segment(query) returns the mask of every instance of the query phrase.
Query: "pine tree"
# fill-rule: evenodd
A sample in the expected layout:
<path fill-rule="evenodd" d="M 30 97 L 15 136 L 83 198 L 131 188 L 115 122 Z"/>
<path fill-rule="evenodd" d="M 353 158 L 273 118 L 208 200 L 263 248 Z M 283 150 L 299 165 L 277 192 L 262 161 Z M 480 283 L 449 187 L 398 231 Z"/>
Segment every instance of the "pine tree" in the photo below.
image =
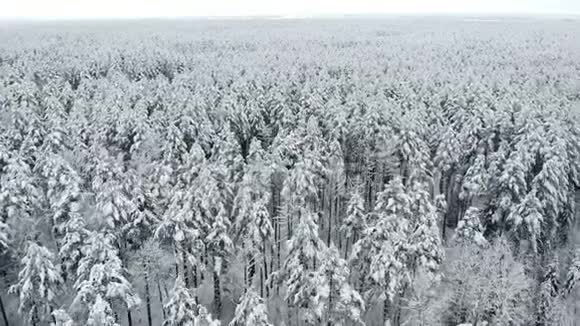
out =
<path fill-rule="evenodd" d="M 446 130 L 442 133 L 442 136 L 437 148 L 436 155 L 434 160 L 439 169 L 444 173 L 450 171 L 454 165 L 458 163 L 461 155 L 460 145 L 456 131 L 449 125 Z"/>
<path fill-rule="evenodd" d="M 42 195 L 32 170 L 29 164 L 24 156 L 17 154 L 9 159 L 6 165 L 3 172 L 0 176 L 0 181 L 2 185 L 0 196 L 0 210 L 5 218 L 9 219 L 13 218 L 19 221 L 24 221 L 34 215 L 42 202 Z"/>
<path fill-rule="evenodd" d="M 362 314 L 365 309 L 365 304 L 360 294 L 352 288 L 348 281 L 350 273 L 346 260 L 341 258 L 337 248 L 332 245 L 326 252 L 321 262 L 320 272 L 326 275 L 329 289 L 326 307 L 326 314 L 327 325 L 351 325 L 351 323 L 357 325 L 364 325 L 362 318 Z"/>
<path fill-rule="evenodd" d="M 108 301 L 103 298 L 101 294 L 97 294 L 94 302 L 89 309 L 89 315 L 85 325 L 90 326 L 120 326 L 116 322 L 114 313 Z"/>
<path fill-rule="evenodd" d="M 462 188 L 458 198 L 463 199 L 470 199 L 475 196 L 480 195 L 485 193 L 487 189 L 489 180 L 489 176 L 487 174 L 486 165 L 485 167 L 486 159 L 484 153 L 478 153 L 474 161 L 467 169 L 463 178 Z"/>
<path fill-rule="evenodd" d="M 122 267 L 122 262 L 118 256 L 118 252 L 113 245 L 114 241 L 114 237 L 110 235 L 104 235 L 98 232 L 91 231 L 81 249 L 82 257 L 78 263 L 77 274 L 77 278 L 74 286 L 77 292 L 76 296 L 73 301 L 72 307 L 77 309 L 88 310 L 90 315 L 95 308 L 95 313 L 102 314 L 107 311 L 107 306 L 111 305 L 113 300 L 117 300 L 129 309 L 140 304 L 140 299 L 134 292 L 132 285 L 126 278 L 127 271 Z M 98 302 L 99 299 L 105 302 Z"/>
<path fill-rule="evenodd" d="M 424 271 L 433 274 L 437 272 L 444 257 L 442 246 L 437 223 L 437 215 L 436 208 L 431 201 L 430 194 L 426 191 L 427 184 L 415 181 L 408 188 L 412 203 L 411 209 L 412 213 L 410 220 L 409 248 L 410 260 L 408 264 L 409 268 L 413 274 L 420 268 Z"/>
<path fill-rule="evenodd" d="M 340 229 L 346 234 L 347 242 L 347 246 L 348 246 L 348 240 L 355 244 L 359 237 L 367 226 L 366 215 L 364 207 L 364 200 L 361 195 L 359 187 L 355 187 L 352 191 L 351 196 L 347 205 L 346 216 Z M 347 247 L 346 251 L 348 254 L 348 247 Z"/>
<path fill-rule="evenodd" d="M 440 314 L 444 323 L 449 324 L 469 323 L 476 324 L 486 322 L 492 325 L 532 325 L 534 316 L 532 306 L 534 294 L 535 281 L 529 276 L 524 265 L 513 255 L 510 243 L 502 236 L 483 248 L 474 244 L 451 247 L 444 269 L 446 288 L 446 295 L 439 292 L 436 298 L 441 306 Z M 447 300 L 440 300 L 443 296 Z"/>
<path fill-rule="evenodd" d="M 60 156 L 55 156 L 48 165 L 45 172 L 48 186 L 47 197 L 49 205 L 53 214 L 53 223 L 56 234 L 62 234 L 62 229 L 63 225 L 70 216 L 71 211 L 76 210 L 75 204 L 80 198 L 80 189 L 82 181 L 80 177 L 73 167 Z"/>
<path fill-rule="evenodd" d="M 194 321 L 197 316 L 196 311 L 198 306 L 195 299 L 190 290 L 186 288 L 184 283 L 181 277 L 178 277 L 175 283 L 172 296 L 169 302 L 164 306 L 168 314 L 164 322 L 164 326 L 190 325 L 194 325 Z"/>
<path fill-rule="evenodd" d="M 556 245 L 560 244 L 565 237 L 566 232 L 562 233 L 557 232 L 563 229 L 568 229 L 571 224 L 571 219 L 562 219 L 564 211 L 568 201 L 567 192 L 570 190 L 568 169 L 564 161 L 565 153 L 562 136 L 551 136 L 555 138 L 550 146 L 544 150 L 547 152 L 544 158 L 542 169 L 534 178 L 531 183 L 532 188 L 537 199 L 534 200 L 532 207 L 537 210 L 537 206 L 541 206 L 541 213 L 542 219 L 535 223 L 542 222 L 543 227 L 542 234 L 545 239 L 542 239 L 541 244 L 551 243 Z M 548 252 L 550 248 L 540 248 L 542 253 Z M 563 237 L 560 240 L 557 236 Z M 538 216 L 533 220 L 538 220 Z M 537 216 L 538 214 L 532 215 Z"/>
<path fill-rule="evenodd" d="M 204 244 L 203 242 L 210 228 L 209 219 L 205 217 L 205 210 L 200 204 L 206 197 L 213 201 L 207 206 L 219 203 L 219 197 L 214 196 L 217 187 L 199 147 L 194 145 L 186 163 L 183 168 L 179 168 L 178 179 L 171 191 L 171 196 L 168 195 L 168 206 L 163 212 L 162 218 L 155 231 L 155 238 L 173 246 L 176 262 L 181 268 L 186 287 L 190 287 L 189 268 L 196 269 L 201 257 L 205 254 Z M 197 275 L 194 275 L 194 286 L 197 286 Z"/>
<path fill-rule="evenodd" d="M 542 226 L 544 219 L 542 215 L 543 210 L 541 201 L 537 198 L 536 191 L 532 189 L 524 198 L 521 203 L 520 203 L 514 207 L 507 217 L 507 221 L 511 223 L 516 232 L 516 238 L 522 240 L 528 240 L 531 244 L 533 252 L 537 252 L 537 245 L 541 238 Z"/>
<path fill-rule="evenodd" d="M 215 217 L 211 227 L 212 231 L 206 237 L 205 242 L 209 256 L 211 257 L 211 262 L 213 274 L 214 298 L 214 304 L 215 314 L 219 317 L 221 313 L 222 306 L 221 289 L 221 282 L 220 278 L 225 266 L 228 255 L 232 248 L 233 244 L 228 233 L 229 224 L 226 216 L 225 215 L 225 210 L 222 205 Z"/>
<path fill-rule="evenodd" d="M 268 183 L 271 173 L 266 165 L 263 151 L 259 141 L 254 140 L 251 144 L 248 159 L 248 163 L 245 167 L 245 173 L 240 184 L 237 195 L 234 200 L 234 209 L 233 207 L 235 239 L 241 243 L 240 247 L 244 256 L 248 258 L 248 269 L 249 273 L 248 283 L 251 284 L 256 273 L 256 268 L 264 267 L 262 273 L 267 275 L 266 249 L 269 242 L 271 242 L 274 232 L 272 225 L 268 208 L 268 203 L 270 199 L 270 194 L 268 190 Z M 263 281 L 261 284 L 261 295 L 263 295 Z"/>
<path fill-rule="evenodd" d="M 484 247 L 488 245 L 488 242 L 483 235 L 484 233 L 483 227 L 480 219 L 481 213 L 479 209 L 475 207 L 470 207 L 462 218 L 459 222 L 455 231 L 453 238 L 453 242 L 460 245 L 466 245 L 475 244 L 481 247 Z"/>
<path fill-rule="evenodd" d="M 360 240 L 354 245 L 352 258 L 368 287 L 372 289 L 369 294 L 373 297 L 384 301 L 383 322 L 387 322 L 392 316 L 390 306 L 393 301 L 410 283 L 414 274 L 420 267 L 431 273 L 436 272 L 443 257 L 437 224 L 437 220 L 435 208 L 429 200 L 429 194 L 423 189 L 424 185 L 419 181 L 423 178 L 411 173 L 408 180 L 409 186 L 404 186 L 401 177 L 394 178 L 379 195 L 373 212 Z"/>
<path fill-rule="evenodd" d="M 267 201 L 263 198 L 259 198 L 253 202 L 249 202 L 250 206 L 246 212 L 247 216 L 245 218 L 240 216 L 236 226 L 239 231 L 239 238 L 241 243 L 240 247 L 244 255 L 250 257 L 249 262 L 249 275 L 248 284 L 252 283 L 256 268 L 259 268 L 261 262 L 266 267 L 266 244 L 271 241 L 274 233 L 271 223 L 270 215 L 267 208 Z"/>
<path fill-rule="evenodd" d="M 18 276 L 18 283 L 14 285 L 10 288 L 10 293 L 18 293 L 20 303 L 18 311 L 22 314 L 26 314 L 29 323 L 36 325 L 49 318 L 56 300 L 56 296 L 59 285 L 63 283 L 58 270 L 53 263 L 54 255 L 46 248 L 33 242 L 29 242 L 27 246 L 26 253 L 22 260 L 23 267 Z"/>
<path fill-rule="evenodd" d="M 558 262 L 557 258 L 549 264 L 542 278 L 538 295 L 537 308 L 537 324 L 541 326 L 547 326 L 552 324 L 551 318 L 553 315 L 553 309 L 555 309 L 556 298 L 560 295 L 560 290 L 559 275 Z"/>
<path fill-rule="evenodd" d="M 233 319 L 229 324 L 229 326 L 272 326 L 272 324 L 268 322 L 268 317 L 267 308 L 262 298 L 252 289 L 248 289 L 243 295 L 239 303 L 236 307 Z"/>
<path fill-rule="evenodd" d="M 40 154 L 35 165 L 34 172 L 39 175 L 46 202 L 46 205 L 52 216 L 51 226 L 53 227 L 52 233 L 59 238 L 62 236 L 62 228 L 67 221 L 69 212 L 74 209 L 73 207 L 80 198 L 80 188 L 83 181 L 77 170 L 71 163 L 73 145 L 65 127 L 67 118 L 62 105 L 56 98 L 51 96 L 47 99 L 49 106 L 46 111 L 47 119 L 47 124 L 49 124 L 48 133 L 44 142 L 39 150 Z"/>
<path fill-rule="evenodd" d="M 371 294 L 377 299 L 384 301 L 383 324 L 391 319 L 390 305 L 403 286 L 410 280 L 410 271 L 407 264 L 410 258 L 408 237 L 409 229 L 409 218 L 411 214 L 411 197 L 407 194 L 401 178 L 397 177 L 388 184 L 384 191 L 380 193 L 371 219 L 360 240 L 354 245 L 352 255 L 354 263 L 363 274 L 363 279 L 373 290 Z"/>
<path fill-rule="evenodd" d="M 182 279 L 178 277 L 175 283 L 172 296 L 169 302 L 164 306 L 168 313 L 163 325 L 166 326 L 220 326 L 219 321 L 212 320 L 211 316 L 203 306 L 198 305 L 191 290 L 187 289 Z"/>
<path fill-rule="evenodd" d="M 60 243 L 60 250 L 58 254 L 62 264 L 66 273 L 65 275 L 75 275 L 78 264 L 83 255 L 82 251 L 82 247 L 90 232 L 86 229 L 84 219 L 80 216 L 78 212 L 74 211 L 68 214 L 70 215 L 68 221 L 60 228 L 60 232 L 64 234 L 64 235 Z"/>
<path fill-rule="evenodd" d="M 497 189 L 493 190 L 497 192 L 496 205 L 497 206 L 493 217 L 493 221 L 504 227 L 506 218 L 514 207 L 523 200 L 528 191 L 528 185 L 526 181 L 527 169 L 523 164 L 523 161 L 520 155 L 516 153 L 510 156 L 506 162 L 501 175 L 498 180 L 498 184 Z"/>
<path fill-rule="evenodd" d="M 312 213 L 314 213 L 318 197 L 318 186 L 322 175 L 324 175 L 324 169 L 320 152 L 315 149 L 305 151 L 301 160 L 297 161 L 294 166 L 290 171 L 288 176 L 284 181 L 281 194 L 284 199 L 284 205 L 283 209 L 287 220 L 288 228 L 288 236 L 291 237 L 293 232 L 292 224 L 295 218 L 300 218 L 301 210 L 306 207 Z"/>
<path fill-rule="evenodd" d="M 138 210 L 130 195 L 131 188 L 127 182 L 128 179 L 124 170 L 121 158 L 112 156 L 106 149 L 95 148 L 96 161 L 95 166 L 95 175 L 92 181 L 92 189 L 96 195 L 96 206 L 101 215 L 103 221 L 113 230 L 118 230 L 123 234 L 127 225 L 131 225 Z"/>
<path fill-rule="evenodd" d="M 300 318 L 308 324 L 315 325 L 322 320 L 326 301 L 329 291 L 325 273 L 320 272 L 318 268 L 324 258 L 325 246 L 318 234 L 318 227 L 314 221 L 315 215 L 305 208 L 300 208 L 299 213 L 299 219 L 294 229 L 293 235 L 288 242 L 288 253 L 282 269 L 282 274 L 285 280 L 286 290 L 285 299 L 289 306 L 300 309 Z"/>
<path fill-rule="evenodd" d="M 184 136 L 182 131 L 177 126 L 175 122 L 169 122 L 165 131 L 166 132 L 165 136 L 166 138 L 164 142 L 163 141 L 164 146 L 162 150 L 163 159 L 167 162 L 171 164 L 180 164 L 185 158 L 188 152 L 187 145 L 184 141 Z"/>

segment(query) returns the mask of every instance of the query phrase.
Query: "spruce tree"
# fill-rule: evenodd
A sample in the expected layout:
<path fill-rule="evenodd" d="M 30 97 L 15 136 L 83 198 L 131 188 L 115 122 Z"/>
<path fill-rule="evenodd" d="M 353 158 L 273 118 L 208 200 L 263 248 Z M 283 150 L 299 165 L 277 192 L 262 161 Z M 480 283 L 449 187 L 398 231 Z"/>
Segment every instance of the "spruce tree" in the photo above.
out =
<path fill-rule="evenodd" d="M 56 301 L 56 296 L 60 286 L 63 282 L 60 276 L 58 269 L 53 262 L 54 256 L 50 250 L 34 242 L 28 242 L 26 252 L 21 262 L 23 266 L 22 270 L 18 273 L 18 283 L 14 285 L 10 288 L 10 292 L 18 294 L 20 303 L 18 310 L 20 314 L 25 314 L 29 323 L 36 326 L 49 319 Z"/>
<path fill-rule="evenodd" d="M 252 289 L 248 289 L 242 296 L 239 303 L 236 307 L 233 319 L 229 324 L 229 326 L 273 326 L 268 320 L 268 314 L 266 305 L 261 297 Z"/>
<path fill-rule="evenodd" d="M 182 279 L 178 277 L 175 283 L 172 296 L 169 301 L 165 306 L 167 314 L 163 324 L 165 326 L 219 326 L 220 322 L 212 319 L 206 308 L 198 304 L 197 303 L 194 296 L 189 289 L 186 288 Z"/>
<path fill-rule="evenodd" d="M 453 238 L 453 242 L 460 245 L 468 245 L 475 244 L 479 246 L 484 247 L 488 245 L 488 241 L 484 238 L 484 230 L 480 219 L 482 213 L 478 208 L 474 207 L 470 207 L 459 222 L 455 231 Z"/>

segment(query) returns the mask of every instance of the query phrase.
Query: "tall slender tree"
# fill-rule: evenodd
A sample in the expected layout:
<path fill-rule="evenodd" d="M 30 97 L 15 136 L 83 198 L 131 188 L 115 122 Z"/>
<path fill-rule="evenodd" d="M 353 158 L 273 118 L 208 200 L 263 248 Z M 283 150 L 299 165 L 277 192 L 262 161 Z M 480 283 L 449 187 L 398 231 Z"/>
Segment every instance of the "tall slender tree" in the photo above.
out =
<path fill-rule="evenodd" d="M 44 247 L 34 242 L 29 242 L 27 246 L 26 253 L 22 260 L 23 267 L 18 276 L 18 283 L 14 285 L 10 288 L 10 292 L 18 294 L 20 303 L 18 312 L 27 315 L 27 320 L 31 325 L 36 326 L 49 319 L 53 311 L 57 298 L 58 288 L 63 282 L 58 269 L 53 262 L 54 258 L 54 254 Z"/>

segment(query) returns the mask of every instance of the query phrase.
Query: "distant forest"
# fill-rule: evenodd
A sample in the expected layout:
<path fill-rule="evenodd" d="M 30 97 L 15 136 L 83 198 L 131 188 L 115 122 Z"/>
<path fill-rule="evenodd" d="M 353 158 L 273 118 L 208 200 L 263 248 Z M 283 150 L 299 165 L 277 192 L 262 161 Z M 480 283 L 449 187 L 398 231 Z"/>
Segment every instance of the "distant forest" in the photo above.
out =
<path fill-rule="evenodd" d="M 390 18 L 379 19 L 255 20 L 209 20 L 0 23 L 0 325 L 63 326 L 259 326 L 358 325 L 379 326 L 495 325 L 580 326 L 580 232 L 577 207 L 580 199 L 580 20 L 530 19 Z"/>

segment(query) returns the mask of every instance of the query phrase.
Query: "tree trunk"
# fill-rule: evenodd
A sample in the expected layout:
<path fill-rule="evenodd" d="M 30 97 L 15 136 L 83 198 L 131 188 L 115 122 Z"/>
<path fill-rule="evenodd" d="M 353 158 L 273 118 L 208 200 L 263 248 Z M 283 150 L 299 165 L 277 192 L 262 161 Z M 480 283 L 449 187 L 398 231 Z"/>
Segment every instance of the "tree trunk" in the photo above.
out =
<path fill-rule="evenodd" d="M 266 280 L 267 282 L 268 268 L 268 267 L 266 255 L 266 245 L 265 242 L 262 248 L 263 254 L 263 275 L 262 286 L 266 286 L 265 287 L 266 293 L 267 298 L 269 295 L 269 289 L 268 284 L 263 285 Z"/>
<path fill-rule="evenodd" d="M 127 312 L 127 314 L 128 326 L 132 326 L 132 315 L 130 310 L 128 307 Z"/>
<path fill-rule="evenodd" d="M 213 274 L 214 282 L 214 306 L 216 318 L 220 319 L 222 305 L 221 300 L 221 295 L 220 278 L 219 274 L 214 270 Z"/>
<path fill-rule="evenodd" d="M 256 263 L 255 258 L 252 254 L 249 258 L 249 270 L 248 274 L 247 287 L 249 288 L 252 286 L 253 282 L 256 272 Z"/>
<path fill-rule="evenodd" d="M 34 306 L 31 313 L 32 314 L 31 318 L 31 322 L 32 326 L 37 326 L 38 324 L 38 313 L 36 308 Z"/>
<path fill-rule="evenodd" d="M 389 325 L 390 326 L 389 306 L 389 299 L 388 297 L 384 299 L 383 314 L 383 325 Z M 388 324 L 387 323 L 388 321 Z"/>
<path fill-rule="evenodd" d="M 340 213 L 342 208 L 339 194 L 337 192 L 335 200 L 335 239 L 338 239 L 338 252 L 340 252 L 342 248 L 342 237 L 340 237 L 339 230 L 341 223 L 340 217 Z"/>
<path fill-rule="evenodd" d="M 182 251 L 182 257 L 183 265 L 182 270 L 183 268 L 183 273 L 185 285 L 185 287 L 189 289 L 191 281 L 190 283 L 189 271 L 186 254 L 185 251 Z"/>
<path fill-rule="evenodd" d="M 327 326 L 332 326 L 331 317 L 332 317 L 333 299 L 332 294 L 333 282 L 332 275 L 329 275 L 329 286 L 328 305 L 328 314 L 327 318 L 328 322 L 327 321 Z"/>
<path fill-rule="evenodd" d="M 192 267 L 193 285 L 195 290 L 195 300 L 197 304 L 199 302 L 198 297 L 198 290 L 197 292 L 198 286 L 197 264 L 193 264 L 195 265 Z"/>
<path fill-rule="evenodd" d="M 49 309 L 49 313 L 51 317 L 51 319 L 54 325 L 55 323 L 56 325 L 56 318 L 53 313 L 54 311 L 53 307 L 50 304 Z"/>
<path fill-rule="evenodd" d="M 208 258 L 208 253 L 207 248 L 205 248 L 204 253 L 204 255 L 202 257 L 202 265 L 203 265 L 207 266 Z M 203 282 L 205 278 L 205 276 L 203 270 L 200 274 L 201 282 Z"/>
<path fill-rule="evenodd" d="M 2 315 L 2 316 L 5 326 L 9 326 L 9 324 L 7 316 L 3 302 L 1 296 L 0 297 L 0 311 Z"/>
<path fill-rule="evenodd" d="M 175 277 L 176 279 L 179 278 L 179 257 L 177 249 L 174 249 L 175 259 L 175 273 L 176 273 Z"/>
<path fill-rule="evenodd" d="M 278 209 L 277 193 L 275 185 L 272 179 L 271 184 L 271 212 L 272 224 L 274 231 L 274 241 L 271 245 L 270 250 L 271 251 L 270 270 L 274 270 L 275 247 L 279 240 L 278 221 Z"/>
<path fill-rule="evenodd" d="M 287 214 L 286 218 L 287 220 L 287 240 L 290 240 L 292 232 L 292 225 L 291 221 L 292 219 L 291 214 Z"/>
<path fill-rule="evenodd" d="M 169 298 L 169 292 L 167 288 L 167 286 L 164 282 L 163 285 L 163 287 L 166 299 L 167 298 Z"/>
<path fill-rule="evenodd" d="M 264 295 L 264 271 L 261 267 L 260 269 L 260 295 L 263 299 Z"/>
<path fill-rule="evenodd" d="M 270 268 L 270 270 L 274 270 L 275 250 L 276 245 L 278 242 L 278 233 L 277 218 L 273 216 L 272 223 L 273 221 L 274 235 L 274 241 L 271 245 L 270 249 L 271 253 Z"/>
<path fill-rule="evenodd" d="M 447 204 L 447 208 L 446 213 L 445 211 L 443 215 L 442 228 L 442 239 L 445 243 L 446 239 L 446 228 L 448 223 L 449 215 L 453 209 L 454 204 L 455 206 L 455 201 L 451 202 L 452 198 L 452 187 L 449 186 L 452 180 L 453 173 L 451 170 L 447 175 L 442 178 L 444 183 L 442 191 L 445 195 L 445 200 Z"/>
<path fill-rule="evenodd" d="M 144 264 L 145 273 L 144 278 L 145 284 L 146 304 L 147 317 L 148 325 L 152 326 L 151 307 L 151 300 L 149 284 L 149 278 L 146 264 L 144 261 L 143 266 Z"/>
<path fill-rule="evenodd" d="M 331 207 L 329 216 L 328 221 L 328 225 L 327 242 L 327 247 L 330 247 L 331 236 L 332 224 L 332 205 L 329 206 Z"/>
<path fill-rule="evenodd" d="M 279 237 L 277 243 L 276 241 L 277 251 L 277 270 L 279 271 L 281 267 L 281 256 L 280 231 L 280 224 L 278 224 L 278 233 Z M 279 282 L 276 282 L 276 294 L 279 294 Z"/>
<path fill-rule="evenodd" d="M 163 294 L 161 290 L 161 286 L 159 280 L 157 280 L 157 284 L 159 299 L 161 306 L 162 313 L 163 319 L 164 321 L 166 317 L 165 309 L 164 305 Z"/>
<path fill-rule="evenodd" d="M 248 268 L 246 262 L 244 262 L 243 265 L 243 277 L 244 291 L 244 293 L 246 288 L 247 290 L 248 278 L 247 276 L 248 272 Z"/>

